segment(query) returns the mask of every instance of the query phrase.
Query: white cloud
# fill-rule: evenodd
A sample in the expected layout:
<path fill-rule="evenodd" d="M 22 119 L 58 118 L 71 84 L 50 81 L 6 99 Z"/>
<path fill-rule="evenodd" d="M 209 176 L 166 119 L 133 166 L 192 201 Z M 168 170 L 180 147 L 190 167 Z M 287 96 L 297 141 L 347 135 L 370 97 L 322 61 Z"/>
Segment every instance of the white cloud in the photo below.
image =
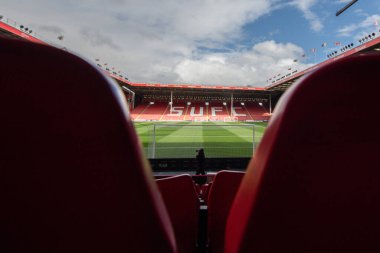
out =
<path fill-rule="evenodd" d="M 302 11 L 305 18 L 305 19 L 309 21 L 311 29 L 316 32 L 318 32 L 322 30 L 324 26 L 323 25 L 321 20 L 318 16 L 318 15 L 314 13 L 311 9 L 318 1 L 316 0 L 292 0 L 289 4 L 298 8 L 298 9 Z"/>
<path fill-rule="evenodd" d="M 98 58 L 109 66 L 124 71 L 131 81 L 141 82 L 184 83 L 199 83 L 225 85 L 236 85 L 247 84 L 259 86 L 266 85 L 266 79 L 277 72 L 281 72 L 293 63 L 293 59 L 302 55 L 302 49 L 292 44 L 280 44 L 273 41 L 266 41 L 254 45 L 249 49 L 245 46 L 230 49 L 228 53 L 215 53 L 215 49 L 225 49 L 225 44 L 234 43 L 241 37 L 243 26 L 269 13 L 274 9 L 279 8 L 280 0 L 191 0 L 110 0 L 106 2 L 102 0 L 68 0 L 64 1 L 54 0 L 2 0 L 2 14 L 34 28 L 46 38 L 65 47 L 77 52 L 91 60 Z M 310 22 L 314 31 L 322 29 L 318 18 L 310 9 L 316 2 L 312 0 L 293 0 L 293 5 L 301 10 Z M 57 41 L 57 35 L 64 35 L 63 41 Z M 211 50 L 200 50 L 201 47 L 211 48 Z"/>
<path fill-rule="evenodd" d="M 380 23 L 380 14 L 379 16 L 378 14 L 367 17 L 360 22 L 347 25 L 339 29 L 338 30 L 338 36 L 347 37 L 353 37 L 357 38 L 359 35 L 354 36 L 354 33 L 358 33 L 358 31 L 361 35 L 364 31 L 364 33 L 372 32 L 376 30 L 375 23 L 376 22 Z"/>
<path fill-rule="evenodd" d="M 284 44 L 273 41 L 266 41 L 254 45 L 251 49 L 230 53 L 217 53 L 205 56 L 200 59 L 185 59 L 176 66 L 175 71 L 179 77 L 178 82 L 184 82 L 189 81 L 193 83 L 203 83 L 208 84 L 223 83 L 229 85 L 265 84 L 267 79 L 275 75 L 287 73 L 289 67 L 301 69 L 306 68 L 308 65 L 300 63 L 294 63 L 294 59 L 299 59 L 303 53 L 303 49 L 291 43 Z"/>

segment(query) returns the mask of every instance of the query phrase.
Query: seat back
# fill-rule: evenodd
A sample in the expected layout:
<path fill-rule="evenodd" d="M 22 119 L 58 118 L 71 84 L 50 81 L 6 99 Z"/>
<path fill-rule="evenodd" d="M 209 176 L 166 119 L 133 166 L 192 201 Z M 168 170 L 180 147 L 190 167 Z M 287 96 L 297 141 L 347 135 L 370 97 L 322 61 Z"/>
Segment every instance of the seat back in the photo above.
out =
<path fill-rule="evenodd" d="M 224 241 L 225 229 L 229 212 L 238 189 L 242 179 L 245 173 L 236 171 L 220 171 L 216 174 L 213 182 L 209 191 L 208 200 L 208 238 L 209 252 L 214 253 L 220 252 L 220 253 L 224 252 Z"/>
<path fill-rule="evenodd" d="M 199 200 L 192 177 L 189 175 L 179 175 L 171 177 L 156 180 L 157 184 L 162 195 L 174 229 L 179 253 L 192 253 L 196 252 L 198 228 L 199 205 Z"/>
<path fill-rule="evenodd" d="M 378 72 L 380 61 L 380 54 L 370 54 L 357 56 L 341 60 L 323 67 L 308 75 L 288 90 L 283 96 L 276 107 L 274 114 L 254 158 L 249 165 L 238 192 L 229 216 L 226 235 L 226 252 L 294 252 L 379 252 L 380 221 L 378 217 L 380 210 L 380 172 L 378 164 L 380 141 L 380 120 L 378 96 L 380 92 L 380 76 Z"/>
<path fill-rule="evenodd" d="M 0 252 L 6 252 L 175 252 L 175 242 L 169 219 L 146 161 L 143 158 L 138 140 L 129 117 L 126 103 L 120 90 L 115 83 L 103 75 L 100 71 L 83 60 L 66 52 L 51 47 L 0 38 L 1 45 L 0 50 L 0 115 L 1 119 L 0 130 Z"/>

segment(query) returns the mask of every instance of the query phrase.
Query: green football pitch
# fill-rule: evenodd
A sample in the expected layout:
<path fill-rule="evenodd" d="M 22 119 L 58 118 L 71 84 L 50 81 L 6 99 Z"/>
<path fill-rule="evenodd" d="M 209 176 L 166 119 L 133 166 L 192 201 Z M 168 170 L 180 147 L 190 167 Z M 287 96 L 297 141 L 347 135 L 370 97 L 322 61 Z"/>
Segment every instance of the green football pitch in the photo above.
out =
<path fill-rule="evenodd" d="M 135 127 L 143 147 L 146 157 L 151 158 L 195 158 L 197 149 L 204 148 L 206 157 L 212 158 L 239 157 L 251 157 L 254 152 L 255 148 L 260 141 L 267 126 L 266 122 L 245 123 L 235 122 L 231 122 L 227 123 L 223 122 L 134 122 Z"/>

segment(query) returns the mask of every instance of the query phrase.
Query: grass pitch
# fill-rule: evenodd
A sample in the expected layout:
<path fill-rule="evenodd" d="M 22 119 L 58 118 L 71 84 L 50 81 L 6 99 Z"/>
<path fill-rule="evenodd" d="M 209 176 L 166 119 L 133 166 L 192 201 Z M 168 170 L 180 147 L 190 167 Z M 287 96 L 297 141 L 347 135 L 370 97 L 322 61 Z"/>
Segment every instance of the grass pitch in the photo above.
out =
<path fill-rule="evenodd" d="M 260 141 L 267 126 L 267 122 L 251 123 L 232 122 L 228 123 L 222 122 L 134 122 L 135 127 L 144 148 L 144 152 L 148 158 L 195 158 L 197 149 L 204 148 L 206 157 L 210 158 L 215 157 L 221 158 L 230 157 L 251 157 L 254 152 L 254 148 Z M 154 124 L 156 126 L 154 131 Z"/>

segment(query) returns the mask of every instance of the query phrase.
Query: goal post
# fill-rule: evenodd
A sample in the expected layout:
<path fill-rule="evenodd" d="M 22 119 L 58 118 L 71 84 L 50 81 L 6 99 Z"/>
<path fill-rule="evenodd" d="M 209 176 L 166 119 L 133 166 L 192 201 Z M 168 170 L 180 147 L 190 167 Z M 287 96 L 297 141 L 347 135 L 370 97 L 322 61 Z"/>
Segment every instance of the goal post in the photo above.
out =
<path fill-rule="evenodd" d="M 255 124 L 200 124 L 189 123 L 187 124 L 153 124 L 152 127 L 150 140 L 147 152 L 148 157 L 152 159 L 163 158 L 195 158 L 197 149 L 203 148 L 205 151 L 206 158 L 216 158 L 251 157 L 256 148 L 255 135 Z"/>

